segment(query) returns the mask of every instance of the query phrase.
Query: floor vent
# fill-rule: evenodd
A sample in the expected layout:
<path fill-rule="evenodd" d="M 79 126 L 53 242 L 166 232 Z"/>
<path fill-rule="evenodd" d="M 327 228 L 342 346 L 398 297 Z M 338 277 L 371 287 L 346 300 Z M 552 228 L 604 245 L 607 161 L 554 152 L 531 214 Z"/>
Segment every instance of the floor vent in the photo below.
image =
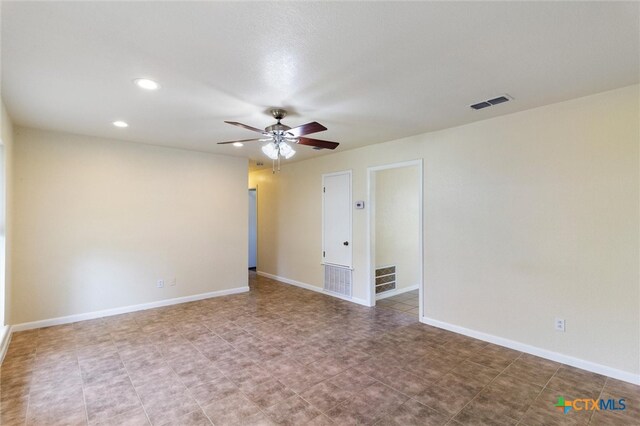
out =
<path fill-rule="evenodd" d="M 396 289 L 396 265 L 390 265 L 388 266 L 380 267 L 375 270 L 376 294 L 379 294 L 388 291 Z"/>
<path fill-rule="evenodd" d="M 324 265 L 324 290 L 346 296 L 351 297 L 352 295 L 352 270 L 349 268 L 331 265 Z"/>

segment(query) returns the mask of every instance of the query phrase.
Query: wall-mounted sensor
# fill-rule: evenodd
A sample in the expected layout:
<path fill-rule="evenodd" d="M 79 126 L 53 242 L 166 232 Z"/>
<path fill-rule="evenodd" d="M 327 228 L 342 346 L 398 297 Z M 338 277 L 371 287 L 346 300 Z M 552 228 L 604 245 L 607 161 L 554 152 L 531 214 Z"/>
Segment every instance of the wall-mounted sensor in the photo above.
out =
<path fill-rule="evenodd" d="M 364 201 L 356 201 L 355 204 L 355 208 L 358 209 L 364 209 Z"/>

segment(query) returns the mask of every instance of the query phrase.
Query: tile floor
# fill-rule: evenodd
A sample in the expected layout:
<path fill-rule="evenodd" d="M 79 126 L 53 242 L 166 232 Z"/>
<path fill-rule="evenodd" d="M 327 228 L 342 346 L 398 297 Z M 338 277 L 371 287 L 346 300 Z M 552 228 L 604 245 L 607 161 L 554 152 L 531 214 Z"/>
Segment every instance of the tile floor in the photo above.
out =
<path fill-rule="evenodd" d="M 418 318 L 419 314 L 419 299 L 418 290 L 413 290 L 411 291 L 394 296 L 378 300 L 376 303 L 376 307 L 386 309 L 391 309 L 402 312 L 405 312 Z"/>
<path fill-rule="evenodd" d="M 577 425 L 640 424 L 640 388 L 618 381 L 420 324 L 415 315 L 391 309 L 367 308 L 315 293 L 251 275 L 251 291 L 247 293 L 15 334 L 0 372 L 1 425 L 183 425 L 340 425 L 363 424 L 394 425 Z M 560 411 L 553 406 L 558 398 L 626 398 L 628 410 L 621 412 Z"/>

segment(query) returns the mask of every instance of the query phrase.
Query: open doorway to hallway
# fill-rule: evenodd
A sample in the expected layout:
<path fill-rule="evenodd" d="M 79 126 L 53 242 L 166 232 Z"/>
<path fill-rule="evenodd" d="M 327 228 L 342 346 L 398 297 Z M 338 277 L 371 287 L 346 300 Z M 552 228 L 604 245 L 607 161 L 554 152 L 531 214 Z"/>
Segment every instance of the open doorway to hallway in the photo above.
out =
<path fill-rule="evenodd" d="M 255 189 L 249 189 L 248 193 L 249 201 L 248 205 L 249 207 L 249 213 L 248 217 L 249 222 L 248 243 L 248 264 L 249 270 L 255 271 L 257 267 L 257 190 Z"/>
<path fill-rule="evenodd" d="M 7 197 L 6 178 L 5 147 L 3 142 L 0 138 L 0 348 L 2 348 L 3 339 L 9 328 L 5 328 L 5 296 L 6 292 L 5 288 L 6 248 L 6 217 Z M 0 362 L 3 355 L 0 349 Z"/>
<path fill-rule="evenodd" d="M 413 161 L 369 168 L 370 232 L 371 300 L 379 307 L 405 312 L 416 317 L 420 317 L 420 307 L 422 279 L 422 161 Z"/>

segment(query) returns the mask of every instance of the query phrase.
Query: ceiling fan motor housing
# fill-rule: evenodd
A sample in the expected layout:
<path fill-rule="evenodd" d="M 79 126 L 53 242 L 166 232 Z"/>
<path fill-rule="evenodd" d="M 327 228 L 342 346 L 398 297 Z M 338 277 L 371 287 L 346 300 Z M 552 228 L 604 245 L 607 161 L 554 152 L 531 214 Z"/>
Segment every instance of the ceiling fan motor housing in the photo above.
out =
<path fill-rule="evenodd" d="M 291 129 L 291 127 L 284 125 L 279 122 L 287 115 L 287 111 L 283 109 L 275 108 L 271 110 L 272 116 L 277 120 L 276 124 L 269 126 L 265 128 L 265 132 L 269 133 L 279 131 L 285 131 Z"/>
<path fill-rule="evenodd" d="M 288 126 L 283 124 L 279 123 L 269 126 L 265 128 L 265 132 L 270 133 L 280 131 L 286 131 L 292 128 Z"/>

